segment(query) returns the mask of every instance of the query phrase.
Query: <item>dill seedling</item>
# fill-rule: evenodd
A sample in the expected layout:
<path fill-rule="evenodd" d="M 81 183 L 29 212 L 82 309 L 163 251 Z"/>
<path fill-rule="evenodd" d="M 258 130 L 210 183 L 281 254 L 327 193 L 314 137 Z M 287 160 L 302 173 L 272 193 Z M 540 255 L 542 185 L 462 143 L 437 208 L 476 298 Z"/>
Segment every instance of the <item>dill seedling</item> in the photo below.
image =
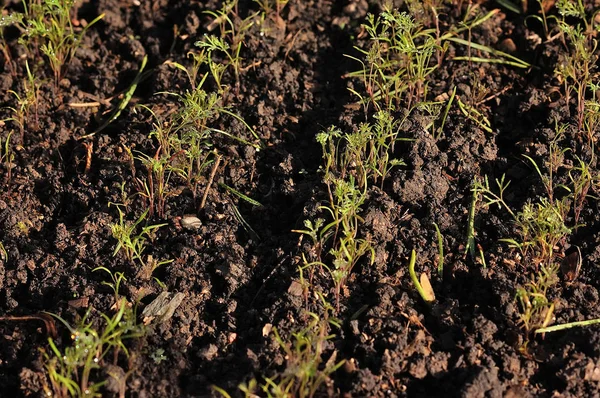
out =
<path fill-rule="evenodd" d="M 367 15 L 367 22 L 363 25 L 370 38 L 370 49 L 354 48 L 363 55 L 363 59 L 346 55 L 362 64 L 362 69 L 348 74 L 347 76 L 360 79 L 368 96 L 361 95 L 357 90 L 350 90 L 365 104 L 372 104 L 376 110 L 410 108 L 415 104 L 427 97 L 428 86 L 426 78 L 438 67 L 430 63 L 431 58 L 440 47 L 432 29 L 426 29 L 408 13 L 387 9 L 378 16 L 371 14 Z"/>
<path fill-rule="evenodd" d="M 313 313 L 308 313 L 309 320 L 308 325 L 292 333 L 289 339 L 282 337 L 277 329 L 273 327 L 273 332 L 276 341 L 285 354 L 286 362 L 285 369 L 274 376 L 264 378 L 264 383 L 260 384 L 255 378 L 248 383 L 240 384 L 240 390 L 248 397 L 255 396 L 259 389 L 269 397 L 292 397 L 307 398 L 314 397 L 330 380 L 330 375 L 337 371 L 346 361 L 337 359 L 337 352 L 333 351 L 329 356 L 324 358 L 327 350 L 328 342 L 336 336 L 330 333 L 331 327 L 340 328 L 340 322 L 329 315 L 334 309 L 321 297 L 324 313 L 323 317 Z M 215 389 L 226 397 L 228 394 L 221 389 Z"/>
<path fill-rule="evenodd" d="M 219 27 L 220 33 L 219 37 L 212 35 L 205 35 L 203 39 L 196 42 L 196 46 L 207 50 L 208 61 L 211 71 L 220 90 L 222 89 L 221 80 L 225 67 L 223 64 L 214 61 L 212 56 L 215 51 L 220 52 L 225 55 L 234 72 L 235 80 L 236 92 L 239 92 L 240 84 L 240 73 L 242 69 L 243 58 L 241 56 L 241 52 L 247 32 L 253 26 L 255 17 L 258 16 L 259 12 L 253 14 L 243 19 L 237 14 L 237 0 L 224 1 L 222 8 L 217 11 L 205 11 L 205 13 L 213 17 L 213 23 Z"/>
<path fill-rule="evenodd" d="M 77 30 L 72 23 L 74 0 L 44 0 L 37 2 L 23 0 L 24 14 L 11 14 L 11 22 L 22 32 L 19 42 L 27 48 L 30 54 L 36 55 L 39 49 L 47 58 L 54 75 L 55 87 L 57 87 L 60 81 L 67 71 L 70 62 L 81 44 L 82 40 L 88 29 L 103 18 L 104 14 L 98 16 L 81 29 Z"/>
<path fill-rule="evenodd" d="M 4 184 L 7 185 L 9 184 L 12 178 L 12 170 L 14 158 L 14 153 L 10 141 L 13 133 L 12 131 L 7 134 L 7 136 L 3 143 L 1 136 L 0 139 L 0 162 L 3 166 L 5 170 L 5 175 Z"/>
<path fill-rule="evenodd" d="M 126 340 L 142 337 L 145 332 L 143 325 L 137 323 L 134 309 L 123 298 L 117 302 L 117 311 L 114 315 L 100 314 L 104 324 L 100 329 L 89 319 L 91 312 L 91 307 L 82 319 L 72 326 L 57 315 L 51 314 L 66 326 L 70 332 L 73 344 L 61 350 L 57 344 L 52 338 L 48 338 L 49 351 L 41 349 L 44 364 L 50 383 L 45 389 L 58 397 L 102 397 L 100 390 L 109 380 L 95 381 L 95 372 L 103 367 L 105 357 L 111 353 L 111 358 L 118 358 L 120 353 L 130 356 L 125 344 Z"/>
<path fill-rule="evenodd" d="M 138 228 L 149 214 L 147 209 L 135 222 L 131 223 L 125 221 L 123 212 L 118 204 L 112 204 L 116 206 L 119 214 L 119 221 L 111 225 L 112 236 L 117 240 L 117 244 L 113 253 L 116 256 L 122 250 L 128 260 L 132 265 L 136 260 L 143 266 L 145 262 L 142 257 L 142 255 L 146 248 L 148 239 L 152 239 L 155 232 L 160 228 L 168 224 L 147 225 L 143 226 L 139 229 Z"/>

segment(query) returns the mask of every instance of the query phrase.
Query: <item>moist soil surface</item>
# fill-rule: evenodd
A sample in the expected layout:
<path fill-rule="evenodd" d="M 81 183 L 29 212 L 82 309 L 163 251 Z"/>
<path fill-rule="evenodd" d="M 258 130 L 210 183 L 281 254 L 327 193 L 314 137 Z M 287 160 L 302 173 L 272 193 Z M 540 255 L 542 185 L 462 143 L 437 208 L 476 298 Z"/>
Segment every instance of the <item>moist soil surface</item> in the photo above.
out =
<path fill-rule="evenodd" d="M 0 316 L 22 316 L 51 312 L 72 324 L 89 310 L 93 324 L 102 325 L 100 313 L 113 313 L 114 293 L 105 284 L 107 273 L 92 270 L 101 266 L 126 276 L 119 293 L 132 303 L 138 301 L 138 314 L 164 290 L 186 295 L 170 319 L 150 325 L 145 337 L 127 342 L 130 354 L 107 362 L 92 376 L 100 381 L 109 364 L 127 375 L 125 396 L 156 397 L 191 397 L 218 396 L 210 387 L 216 385 L 236 397 L 238 384 L 283 372 L 287 359 L 270 331 L 273 327 L 286 339 L 307 320 L 303 298 L 293 289 L 307 244 L 294 230 L 303 229 L 303 220 L 324 217 L 319 207 L 329 199 L 319 166 L 324 162 L 315 135 L 333 125 L 350 132 L 369 117 L 347 87 L 360 87 L 357 81 L 344 77 L 361 66 L 347 55 L 361 57 L 355 46 L 364 48 L 369 44 L 361 25 L 368 14 L 382 10 L 375 1 L 289 1 L 278 18 L 272 15 L 251 27 L 245 38 L 239 84 L 229 69 L 224 78 L 230 87 L 223 101 L 255 130 L 263 145 L 259 150 L 223 135 L 215 135 L 213 146 L 223 156 L 211 180 L 209 168 L 194 195 L 183 181 L 172 178 L 163 214 L 148 217 L 149 224 L 165 223 L 149 241 L 143 257 L 173 260 L 148 274 L 116 251 L 110 227 L 120 219 L 115 203 L 129 202 L 123 209 L 127 221 L 134 222 L 146 208 L 135 187 L 146 171 L 137 161 L 133 170 L 126 148 L 152 155 L 159 149 L 150 134 L 155 121 L 142 103 L 160 115 L 180 106 L 177 98 L 160 92 L 182 93 L 190 87 L 185 74 L 165 61 L 189 65 L 195 42 L 210 30 L 213 17 L 204 11 L 220 9 L 220 2 L 167 0 L 145 1 L 95 0 L 78 5 L 74 19 L 87 22 L 104 12 L 104 18 L 90 28 L 57 88 L 44 58 L 28 60 L 44 83 L 22 131 L 6 120 L 2 138 L 12 129 L 11 143 L 15 157 L 9 170 L 3 162 L 0 198 L 0 240 L 6 252 L 0 256 Z M 405 140 L 393 150 L 406 164 L 393 169 L 384 183 L 370 186 L 360 234 L 373 242 L 375 262 L 361 261 L 353 270 L 334 313 L 342 324 L 327 345 L 324 361 L 333 355 L 346 362 L 318 392 L 317 396 L 461 396 L 466 397 L 595 396 L 600 382 L 600 329 L 595 326 L 533 336 L 525 346 L 525 334 L 518 320 L 517 287 L 527 283 L 535 269 L 500 239 L 513 237 L 516 229 L 502 208 L 478 206 L 475 219 L 476 241 L 484 254 L 486 266 L 465 254 L 473 178 L 479 176 L 511 180 L 506 199 L 513 210 L 545 193 L 538 174 L 523 154 L 542 162 L 555 133 L 555 121 L 574 124 L 573 104 L 568 104 L 553 73 L 564 45 L 558 40 L 543 40 L 542 26 L 504 8 L 471 32 L 471 41 L 507 51 L 533 66 L 529 68 L 482 62 L 453 61 L 453 57 L 466 55 L 465 46 L 451 46 L 430 79 L 428 99 L 455 94 L 471 103 L 491 121 L 487 132 L 452 105 L 440 137 L 431 136 L 423 113 L 413 111 L 401 131 Z M 586 199 L 577 228 L 567 242 L 581 248 L 582 269 L 574 281 L 561 281 L 550 290 L 556 324 L 600 317 L 598 250 L 600 216 L 597 199 Z M 48 332 L 41 322 L 1 318 L 0 325 L 0 386 L 3 396 L 42 396 L 48 382 L 41 349 L 48 351 Z M 22 92 L 26 75 L 17 29 L 4 31 L 13 59 L 0 58 L 0 101 L 7 106 L 18 106 L 10 90 Z M 407 264 L 412 248 L 417 251 L 417 270 L 430 275 L 436 302 L 427 306 L 412 285 Z M 145 55 L 149 61 L 131 101 L 115 121 L 88 138 L 109 117 L 136 76 Z M 236 118 L 221 116 L 215 127 L 251 142 L 256 140 Z M 459 23 L 468 4 L 444 6 L 439 16 L 442 28 Z M 562 144 L 572 149 L 568 159 L 589 156 L 581 139 L 567 132 Z M 317 272 L 313 286 L 335 304 L 330 276 Z M 435 222 L 440 228 L 445 252 L 443 278 L 437 275 L 438 249 Z M 69 329 L 56 321 L 58 348 L 72 344 Z M 243 17 L 259 10 L 255 3 L 241 2 L 237 13 Z M 119 396 L 119 387 L 109 382 L 102 390 L 103 396 Z M 478 5 L 482 14 L 501 6 L 490 0 Z M 181 225 L 189 214 L 198 217 L 200 225 Z M 7 10 L 22 10 L 20 2 L 12 1 Z M 225 186 L 261 203 L 258 207 Z M 206 190 L 205 206 L 198 207 Z"/>

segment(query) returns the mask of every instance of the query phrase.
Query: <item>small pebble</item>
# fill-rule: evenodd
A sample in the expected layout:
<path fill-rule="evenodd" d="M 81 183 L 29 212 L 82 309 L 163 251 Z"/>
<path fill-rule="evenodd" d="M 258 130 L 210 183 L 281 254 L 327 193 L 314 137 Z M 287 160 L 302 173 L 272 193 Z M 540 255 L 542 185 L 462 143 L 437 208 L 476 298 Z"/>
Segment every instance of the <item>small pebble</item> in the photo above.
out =
<path fill-rule="evenodd" d="M 500 50 L 505 52 L 512 53 L 516 52 L 517 48 L 514 42 L 511 38 L 505 38 L 499 45 Z"/>
<path fill-rule="evenodd" d="M 198 230 L 202 225 L 202 224 L 201 220 L 197 217 L 193 215 L 184 215 L 181 220 L 181 226 L 186 229 L 189 230 Z"/>

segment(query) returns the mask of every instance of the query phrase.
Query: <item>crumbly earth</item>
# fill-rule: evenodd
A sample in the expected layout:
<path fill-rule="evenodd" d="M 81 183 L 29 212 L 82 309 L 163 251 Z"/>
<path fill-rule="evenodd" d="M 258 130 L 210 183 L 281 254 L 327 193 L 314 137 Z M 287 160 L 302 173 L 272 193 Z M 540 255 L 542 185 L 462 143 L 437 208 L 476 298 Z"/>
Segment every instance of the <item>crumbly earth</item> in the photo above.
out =
<path fill-rule="evenodd" d="M 498 239 L 514 235 L 514 227 L 499 208 L 478 209 L 476 220 L 477 240 L 485 252 L 487 269 L 464 255 L 473 177 L 487 175 L 492 179 L 505 174 L 512 181 L 508 203 L 515 209 L 544 193 L 538 175 L 521 155 L 542 159 L 553 136 L 555 120 L 573 123 L 553 72 L 563 45 L 558 41 L 542 41 L 540 27 L 505 9 L 472 32 L 472 41 L 497 48 L 511 40 L 513 54 L 535 66 L 526 70 L 500 64 L 451 61 L 466 50 L 451 45 L 440 67 L 431 75 L 430 99 L 456 89 L 463 100 L 479 98 L 479 108 L 490 120 L 494 133 L 484 131 L 453 107 L 438 141 L 425 130 L 421 114 L 416 112 L 401 133 L 414 141 L 403 142 L 394 149 L 407 165 L 393 170 L 383 186 L 370 188 L 361 235 L 370 237 L 376 250 L 375 264 L 361 263 L 355 268 L 342 297 L 338 316 L 342 324 L 327 349 L 348 362 L 321 393 L 336 396 L 459 396 L 463 397 L 596 396 L 600 380 L 600 329 L 595 326 L 550 334 L 530 341 L 527 354 L 522 353 L 523 333 L 517 322 L 516 287 L 527 282 L 533 270 Z M 359 55 L 354 47 L 368 44 L 359 27 L 368 12 L 378 12 L 377 2 L 362 0 L 334 1 L 290 0 L 279 21 L 267 19 L 262 26 L 252 26 L 246 39 L 239 90 L 231 89 L 226 102 L 254 128 L 267 147 L 259 151 L 224 137 L 215 137 L 215 147 L 225 156 L 203 210 L 183 186 L 167 201 L 163 223 L 145 254 L 174 261 L 153 271 L 168 291 L 186 295 L 171 319 L 152 328 L 147 337 L 130 346 L 131 358 L 111 365 L 127 372 L 127 397 L 197 397 L 214 395 L 211 384 L 236 394 L 237 384 L 282 370 L 286 359 L 271 335 L 264 336 L 265 325 L 273 325 L 285 336 L 295 329 L 304 309 L 302 299 L 289 291 L 306 245 L 293 230 L 301 228 L 304 219 L 318 217 L 318 204 L 328 198 L 319 168 L 322 161 L 315 135 L 332 124 L 349 131 L 365 119 L 344 75 L 359 66 L 344 54 Z M 182 72 L 165 64 L 168 60 L 188 64 L 187 54 L 212 20 L 204 11 L 219 9 L 220 2 L 87 0 L 78 9 L 77 18 L 89 21 L 102 12 L 106 17 L 90 29 L 57 92 L 47 66 L 34 66 L 50 82 L 42 86 L 39 103 L 22 134 L 13 134 L 15 158 L 10 180 L 0 193 L 0 238 L 7 256 L 0 256 L 0 315 L 32 315 L 46 310 L 72 322 L 86 312 L 71 300 L 84 297 L 96 323 L 114 302 L 112 291 L 103 284 L 106 274 L 91 271 L 99 265 L 127 276 L 120 293 L 145 308 L 162 290 L 161 285 L 114 252 L 110 226 L 119 219 L 113 204 L 122 202 L 122 183 L 130 195 L 135 184 L 124 145 L 151 154 L 157 145 L 149 136 L 153 121 L 147 113 L 133 110 L 132 104 L 146 104 L 163 113 L 177 105 L 173 97 L 156 94 L 163 91 L 182 92 L 189 87 Z M 556 324 L 599 317 L 600 214 L 597 200 L 589 197 L 580 216 L 581 226 L 569 239 L 582 249 L 582 273 L 571 283 L 560 282 L 549 294 L 556 303 Z M 37 321 L 0 321 L 0 395 L 42 396 L 44 371 L 39 348 L 48 348 L 46 332 Z M 72 107 L 68 104 L 109 98 L 127 89 L 146 54 L 151 73 L 141 82 L 129 107 L 108 127 L 92 137 L 80 140 L 105 121 L 111 106 Z M 407 273 L 408 256 L 413 247 L 418 252 L 417 268 L 429 274 L 438 301 L 430 307 L 422 303 Z M 0 103 L 16 106 L 9 89 L 22 91 L 25 74 L 20 61 L 15 76 L 0 54 Z M 440 227 L 446 252 L 443 280 L 436 276 L 437 237 L 433 223 Z M 234 135 L 253 139 L 241 123 L 220 117 L 218 127 Z M 180 216 L 195 213 L 203 224 L 198 230 L 180 228 Z M 455 6 L 441 12 L 442 28 L 461 21 Z M 217 185 L 222 182 L 263 204 L 255 207 Z M 577 156 L 585 156 L 582 143 L 568 135 L 565 143 Z M 18 61 L 17 31 L 8 28 L 5 35 Z M 57 322 L 59 347 L 70 343 L 69 331 Z M 127 218 L 132 220 L 143 211 L 140 201 L 132 200 Z M 327 276 L 318 274 L 315 280 L 333 300 Z M 254 3 L 240 1 L 240 16 L 257 9 Z M 118 386 L 107 384 L 104 396 L 118 396 Z M 93 145 L 90 169 L 86 172 L 87 145 Z M 493 1 L 480 1 L 483 11 L 499 6 Z M 11 1 L 9 9 L 20 9 L 19 1 Z"/>

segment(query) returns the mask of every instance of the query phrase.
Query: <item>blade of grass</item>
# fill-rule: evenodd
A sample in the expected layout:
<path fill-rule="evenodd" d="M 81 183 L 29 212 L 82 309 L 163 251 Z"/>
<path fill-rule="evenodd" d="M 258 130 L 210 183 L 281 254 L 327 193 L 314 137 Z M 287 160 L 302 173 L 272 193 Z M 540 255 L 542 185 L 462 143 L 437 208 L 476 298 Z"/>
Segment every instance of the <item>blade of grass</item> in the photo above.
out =
<path fill-rule="evenodd" d="M 472 22 L 468 23 L 461 24 L 461 26 L 454 29 L 447 33 L 443 35 L 439 38 L 440 42 L 445 40 L 449 40 L 451 38 L 455 35 L 462 32 L 473 28 L 482 24 L 489 19 L 493 17 L 493 16 L 502 11 L 499 9 L 494 9 L 487 14 L 479 18 Z"/>
<path fill-rule="evenodd" d="M 225 131 L 218 129 L 214 128 L 210 128 L 207 130 L 213 131 L 226 136 L 243 144 L 251 146 L 258 150 L 262 149 L 261 148 L 261 145 L 254 143 L 248 141 L 242 138 L 233 135 Z"/>
<path fill-rule="evenodd" d="M 230 203 L 232 207 L 236 218 L 242 225 L 245 230 L 251 234 L 258 240 L 260 240 L 260 237 L 246 221 L 241 214 L 239 210 L 230 200 Z"/>
<path fill-rule="evenodd" d="M 249 197 L 229 186 L 223 183 L 219 183 L 218 185 L 242 199 L 251 204 L 258 207 L 262 207 L 263 205 L 257 201 Z"/>
<path fill-rule="evenodd" d="M 467 240 L 467 244 L 465 248 L 465 253 L 469 253 L 473 262 L 475 259 L 475 230 L 474 225 L 475 215 L 478 193 L 473 187 L 472 192 L 472 198 L 471 205 L 469 211 L 468 221 Z"/>
<path fill-rule="evenodd" d="M 487 269 L 487 263 L 486 263 L 484 254 L 483 249 L 480 244 L 477 244 L 478 249 L 480 256 L 480 258 L 482 265 L 484 269 Z"/>
<path fill-rule="evenodd" d="M 439 228 L 437 224 L 435 222 L 434 225 L 437 234 L 438 248 L 438 268 L 437 266 L 438 275 L 443 278 L 444 255 L 443 242 L 443 238 Z"/>
<path fill-rule="evenodd" d="M 556 325 L 551 326 L 535 330 L 536 334 L 553 332 L 578 327 L 583 327 L 592 325 L 600 323 L 600 319 L 591 319 L 593 320 L 578 321 L 564 324 Z"/>
<path fill-rule="evenodd" d="M 454 101 L 456 94 L 457 86 L 455 86 L 450 97 L 446 106 L 444 112 L 441 125 L 438 129 L 438 132 L 434 138 L 435 140 L 439 140 L 443 132 L 444 127 L 452 104 Z"/>
<path fill-rule="evenodd" d="M 529 66 L 524 66 L 515 62 L 499 59 L 488 58 L 459 56 L 451 59 L 454 61 L 466 61 L 482 63 L 499 64 L 503 64 L 517 67 L 522 68 L 526 68 Z"/>
<path fill-rule="evenodd" d="M 101 131 L 119 117 L 122 112 L 127 106 L 131 100 L 131 99 L 137 88 L 137 86 L 142 78 L 144 69 L 146 65 L 148 56 L 146 55 L 143 60 L 137 75 L 130 86 L 124 94 L 123 98 L 117 107 L 106 121 L 92 133 L 79 137 L 78 140 L 85 139 L 93 136 Z"/>
<path fill-rule="evenodd" d="M 521 14 L 521 11 L 518 6 L 515 5 L 515 4 L 508 0 L 496 0 L 497 3 L 503 7 L 517 14 Z"/>
<path fill-rule="evenodd" d="M 253 128 L 249 126 L 247 122 L 241 117 L 240 116 L 225 109 L 223 109 L 220 111 L 237 119 L 239 121 L 247 128 L 256 139 L 259 143 L 260 144 L 256 144 L 248 143 L 258 149 L 264 148 L 265 146 L 256 132 Z M 240 141 L 244 142 L 244 141 L 240 139 Z"/>
<path fill-rule="evenodd" d="M 489 133 L 493 133 L 491 126 L 491 124 L 488 119 L 484 116 L 476 109 L 465 103 L 461 101 L 460 97 L 457 97 L 457 103 L 460 109 L 464 116 L 471 120 L 484 130 Z M 477 118 L 478 115 L 481 119 L 481 120 Z"/>
<path fill-rule="evenodd" d="M 457 60 L 469 60 L 480 62 L 486 62 L 503 63 L 517 67 L 522 68 L 528 68 L 532 66 L 530 64 L 516 57 L 504 52 L 497 50 L 491 48 L 477 43 L 473 43 L 463 39 L 454 37 L 451 37 L 446 40 L 448 40 L 480 51 L 502 57 L 508 60 L 488 59 L 473 57 L 456 57 L 452 59 Z"/>
<path fill-rule="evenodd" d="M 32 315 L 18 316 L 0 316 L 0 321 L 29 321 L 34 320 L 43 322 L 47 333 L 51 338 L 56 339 L 58 335 L 54 320 L 51 316 L 46 313 L 42 312 L 37 314 Z"/>

